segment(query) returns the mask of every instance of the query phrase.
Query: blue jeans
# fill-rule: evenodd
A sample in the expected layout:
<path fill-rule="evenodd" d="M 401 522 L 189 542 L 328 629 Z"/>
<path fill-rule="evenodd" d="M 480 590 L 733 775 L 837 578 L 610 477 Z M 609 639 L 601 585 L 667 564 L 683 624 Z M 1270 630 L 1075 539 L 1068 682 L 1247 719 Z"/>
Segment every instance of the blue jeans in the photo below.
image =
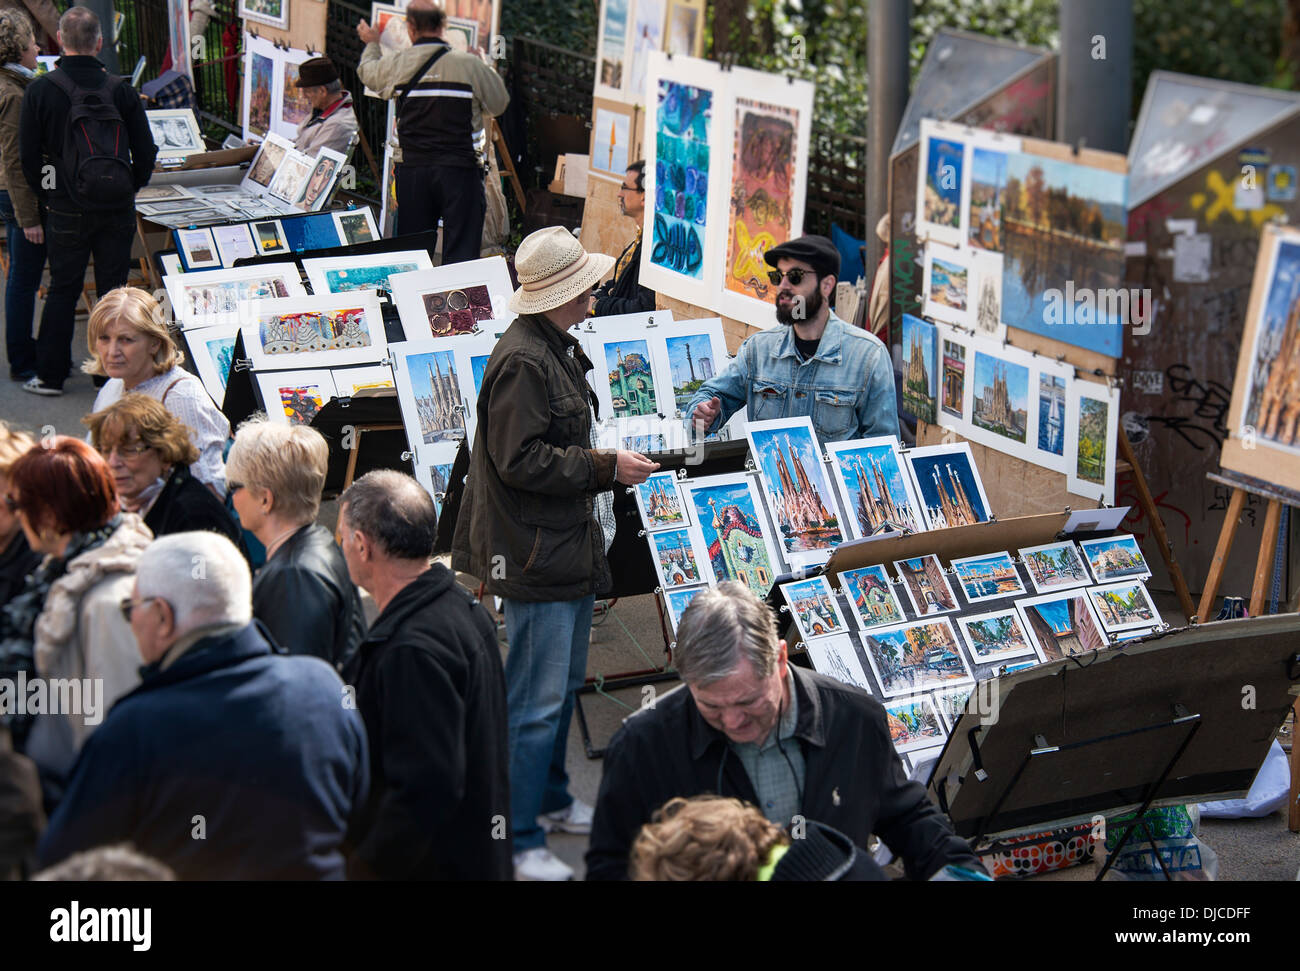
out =
<path fill-rule="evenodd" d="M 7 232 L 7 249 L 10 263 L 6 284 L 4 306 L 7 356 L 12 376 L 36 371 L 36 342 L 32 335 L 35 302 L 46 262 L 46 248 L 44 244 L 35 244 L 28 241 L 17 221 L 8 191 L 0 190 L 0 217 L 4 220 Z"/>
<path fill-rule="evenodd" d="M 593 595 L 579 600 L 558 602 L 526 602 L 504 599 L 506 625 L 509 644 L 505 665 L 507 691 L 513 843 L 515 853 L 545 845 L 545 835 L 537 822 L 537 816 L 566 808 L 572 802 L 565 765 L 568 732 L 574 701 L 574 691 L 584 683 L 594 600 Z"/>

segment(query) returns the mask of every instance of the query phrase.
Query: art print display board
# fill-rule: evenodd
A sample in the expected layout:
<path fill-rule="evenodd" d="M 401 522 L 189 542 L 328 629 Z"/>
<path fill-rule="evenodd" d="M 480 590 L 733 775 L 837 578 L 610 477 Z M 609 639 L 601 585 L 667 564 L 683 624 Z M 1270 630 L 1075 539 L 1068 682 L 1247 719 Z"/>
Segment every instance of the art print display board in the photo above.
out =
<path fill-rule="evenodd" d="M 371 289 L 340 294 L 325 294 L 302 298 L 246 301 L 240 308 L 244 346 L 256 371 L 287 369 L 324 368 L 383 361 L 387 355 L 387 343 L 377 293 Z"/>
<path fill-rule="evenodd" d="M 729 170 L 729 226 L 722 270 L 722 286 L 717 311 L 734 319 L 767 319 L 772 312 L 771 286 L 764 256 L 768 250 L 802 234 L 814 90 L 811 83 L 734 67 L 727 78 L 732 94 L 730 123 L 732 148 Z"/>
<path fill-rule="evenodd" d="M 402 323 L 403 332 L 407 340 L 472 334 L 486 321 L 509 316 L 508 303 L 513 291 L 506 262 L 500 255 L 486 258 L 390 275 L 389 286 Z"/>
<path fill-rule="evenodd" d="M 1228 416 L 1229 437 L 1222 447 L 1221 467 L 1289 490 L 1300 490 L 1300 231 L 1269 224 L 1262 233 Z"/>
<path fill-rule="evenodd" d="M 296 138 L 299 126 L 311 116 L 311 105 L 297 87 L 298 65 L 314 56 L 305 50 L 277 47 L 269 40 L 246 31 L 243 36 L 244 44 L 243 113 L 243 135 L 246 140 L 265 137 L 269 132 L 277 134 L 291 142 Z"/>
<path fill-rule="evenodd" d="M 295 263 L 287 262 L 223 270 L 206 270 L 193 273 L 169 274 L 163 279 L 174 315 L 185 329 L 238 322 L 241 303 L 246 301 L 308 296 Z"/>

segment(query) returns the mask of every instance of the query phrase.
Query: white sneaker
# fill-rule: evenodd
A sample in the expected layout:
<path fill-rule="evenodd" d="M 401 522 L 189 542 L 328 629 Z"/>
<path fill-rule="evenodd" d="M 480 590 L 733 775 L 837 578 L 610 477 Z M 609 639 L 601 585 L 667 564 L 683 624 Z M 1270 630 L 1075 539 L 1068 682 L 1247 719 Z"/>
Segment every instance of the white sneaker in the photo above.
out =
<path fill-rule="evenodd" d="M 516 881 L 541 881 L 558 882 L 572 880 L 574 875 L 573 869 L 555 856 L 547 847 L 542 846 L 513 855 L 514 874 Z"/>
<path fill-rule="evenodd" d="M 590 834 L 594 815 L 594 808 L 575 797 L 565 809 L 541 815 L 536 819 L 545 833 L 560 832 L 582 835 Z"/>

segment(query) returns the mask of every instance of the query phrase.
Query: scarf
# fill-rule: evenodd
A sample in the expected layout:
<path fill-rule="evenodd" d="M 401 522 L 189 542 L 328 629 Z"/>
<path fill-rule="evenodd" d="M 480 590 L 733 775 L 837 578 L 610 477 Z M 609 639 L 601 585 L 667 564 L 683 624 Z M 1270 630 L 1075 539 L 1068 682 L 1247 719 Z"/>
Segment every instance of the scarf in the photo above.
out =
<path fill-rule="evenodd" d="M 28 576 L 23 588 L 0 612 L 0 678 L 14 680 L 21 673 L 35 675 L 34 652 L 35 624 L 43 609 L 52 585 L 65 574 L 71 561 L 88 551 L 103 545 L 121 524 L 121 514 L 117 514 L 99 529 L 73 535 L 61 557 L 49 556 Z M 16 748 L 21 750 L 33 716 L 29 714 L 21 716 L 11 712 L 0 712 L 0 724 L 8 724 L 12 729 Z"/>
<path fill-rule="evenodd" d="M 20 63 L 14 62 L 4 64 L 4 67 L 30 80 L 36 77 L 35 72 Z"/>

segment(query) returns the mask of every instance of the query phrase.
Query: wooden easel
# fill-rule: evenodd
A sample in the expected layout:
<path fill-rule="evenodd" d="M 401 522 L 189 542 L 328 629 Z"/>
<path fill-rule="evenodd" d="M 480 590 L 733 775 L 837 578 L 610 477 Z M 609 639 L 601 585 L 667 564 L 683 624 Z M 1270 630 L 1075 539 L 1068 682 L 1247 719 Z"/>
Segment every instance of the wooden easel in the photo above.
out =
<path fill-rule="evenodd" d="M 1209 620 L 1218 592 L 1226 560 L 1230 552 L 1247 494 L 1256 495 L 1266 500 L 1267 504 L 1248 610 L 1251 617 L 1259 616 L 1265 607 L 1265 598 L 1273 578 L 1278 542 L 1278 531 L 1282 507 L 1300 508 L 1300 493 L 1284 489 L 1241 474 L 1225 471 L 1207 476 L 1214 483 L 1228 486 L 1232 492 L 1197 614 L 1199 621 Z M 1294 704 L 1292 747 L 1290 760 L 1291 774 L 1290 794 L 1288 806 L 1288 826 L 1291 832 L 1300 832 L 1300 748 L 1296 743 L 1296 732 L 1300 727 L 1300 698 Z"/>
<path fill-rule="evenodd" d="M 525 194 L 504 136 L 494 118 L 489 123 L 493 145 L 497 148 L 506 168 L 506 174 L 512 185 L 520 210 L 525 211 L 527 207 Z"/>
<path fill-rule="evenodd" d="M 1139 503 L 1151 524 L 1152 532 L 1185 616 L 1190 620 L 1193 616 L 1193 605 L 1189 590 L 1180 567 L 1173 555 L 1171 545 L 1164 525 L 1125 430 L 1121 425 L 1118 432 L 1118 444 L 1120 457 L 1128 465 L 1138 492 Z"/>

